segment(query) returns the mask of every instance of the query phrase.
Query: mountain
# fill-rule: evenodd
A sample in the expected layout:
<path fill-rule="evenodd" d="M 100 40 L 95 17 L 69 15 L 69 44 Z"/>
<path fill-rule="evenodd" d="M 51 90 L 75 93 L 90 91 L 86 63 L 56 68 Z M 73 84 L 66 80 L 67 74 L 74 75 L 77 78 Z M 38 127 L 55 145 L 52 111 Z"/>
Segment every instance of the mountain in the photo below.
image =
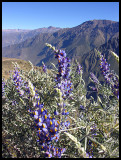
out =
<path fill-rule="evenodd" d="M 62 28 L 49 26 L 48 28 L 42 28 L 31 30 L 15 29 L 3 29 L 2 32 L 2 47 L 5 47 L 10 45 L 17 44 L 24 41 L 29 38 L 31 38 L 38 34 L 43 33 L 52 33 L 61 29 Z"/>
<path fill-rule="evenodd" d="M 89 78 L 90 74 L 90 72 L 94 73 L 97 78 L 101 81 L 104 81 L 104 79 L 102 75 L 101 76 L 100 67 L 99 65 L 100 65 L 99 57 L 96 51 L 95 50 L 95 49 L 99 51 L 106 59 L 108 63 L 109 65 L 110 63 L 110 69 L 115 71 L 115 74 L 116 72 L 119 76 L 119 63 L 117 63 L 116 59 L 114 57 L 111 52 L 112 51 L 116 53 L 118 56 L 119 54 L 119 37 L 115 37 L 111 39 L 106 43 L 102 45 L 101 46 L 91 50 L 91 51 L 82 56 L 81 60 L 81 64 L 83 67 L 83 73 L 84 71 L 83 77 L 86 82 L 86 84 L 89 84 L 90 82 Z"/>
<path fill-rule="evenodd" d="M 118 73 L 119 71 L 119 66 L 112 55 L 111 56 L 110 49 L 119 55 L 119 22 L 112 21 L 108 20 L 91 20 L 93 21 L 88 21 L 81 24 L 75 27 L 71 28 L 65 28 L 57 31 L 53 33 L 42 33 L 28 39 L 21 43 L 4 47 L 2 51 L 2 57 L 18 58 L 16 59 L 30 60 L 33 64 L 37 66 L 41 66 L 42 65 L 42 61 L 49 67 L 47 68 L 51 68 L 51 62 L 55 64 L 57 64 L 57 60 L 54 58 L 54 54 L 49 48 L 45 46 L 45 43 L 49 43 L 56 47 L 58 49 L 63 49 L 66 51 L 67 55 L 70 59 L 75 59 L 75 58 L 79 61 L 82 66 L 84 71 L 83 76 L 86 83 L 87 85 L 89 82 L 89 76 L 90 72 L 94 72 L 94 73 L 98 78 L 100 73 L 99 70 L 99 63 L 97 54 L 94 50 L 94 47 L 95 48 L 100 51 L 108 57 L 108 60 L 113 69 Z M 102 77 L 99 78 L 102 79 Z"/>
<path fill-rule="evenodd" d="M 90 51 L 94 48 L 98 47 L 103 44 L 104 44 L 109 41 L 108 40 L 118 36 L 119 34 L 119 22 L 116 22 L 108 20 L 92 20 L 94 21 L 89 21 L 82 23 L 82 24 L 72 28 L 65 28 L 60 30 L 53 33 L 44 33 L 38 34 L 35 36 L 24 41 L 24 42 L 17 44 L 8 46 L 3 48 L 3 52 L 2 53 L 3 57 L 18 58 L 18 59 L 29 60 L 35 65 L 41 65 L 43 60 L 50 68 L 50 62 L 57 62 L 54 60 L 54 56 L 52 53 L 45 45 L 45 43 L 49 43 L 53 45 L 58 48 L 65 49 L 66 52 L 68 57 L 72 59 L 76 57 L 79 61 L 81 61 L 81 57 L 85 54 Z"/>
<path fill-rule="evenodd" d="M 5 35 L 9 33 L 14 33 L 17 32 L 15 33 L 28 32 L 32 30 L 22 29 L 2 29 L 2 34 Z"/>

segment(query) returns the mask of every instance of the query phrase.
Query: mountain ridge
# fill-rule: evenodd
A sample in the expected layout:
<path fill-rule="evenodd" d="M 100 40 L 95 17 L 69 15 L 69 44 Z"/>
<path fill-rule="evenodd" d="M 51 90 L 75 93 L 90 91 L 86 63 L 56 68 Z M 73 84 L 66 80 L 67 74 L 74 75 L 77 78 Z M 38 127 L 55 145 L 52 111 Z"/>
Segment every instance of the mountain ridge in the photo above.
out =
<path fill-rule="evenodd" d="M 119 22 L 112 21 L 108 20 L 91 20 L 93 21 L 88 21 L 81 24 L 75 27 L 71 28 L 65 28 L 57 31 L 53 33 L 41 33 L 18 44 L 16 44 L 6 47 L 3 48 L 3 56 L 6 57 L 21 59 L 26 60 L 30 60 L 33 64 L 37 66 L 41 66 L 42 65 L 42 61 L 46 64 L 48 68 L 52 67 L 51 63 L 57 64 L 57 62 L 55 58 L 54 59 L 54 54 L 49 48 L 45 46 L 45 43 L 49 43 L 56 47 L 58 49 L 62 49 L 66 51 L 67 55 L 70 59 L 74 59 L 76 58 L 83 67 L 84 71 L 84 75 L 85 81 L 89 76 L 89 71 L 93 72 L 96 67 L 96 75 L 98 75 L 99 69 L 99 67 L 95 64 L 97 60 L 97 55 L 94 51 L 93 52 L 94 48 L 100 49 L 100 51 L 106 52 L 107 56 L 109 53 L 109 57 L 112 57 L 110 53 L 109 52 L 109 49 L 112 49 L 112 51 L 117 52 L 119 49 L 119 39 L 118 41 L 119 35 Z M 114 61 L 116 61 L 111 58 L 111 64 L 115 69 L 118 74 L 118 64 L 114 63 Z M 113 47 L 113 39 L 115 39 L 115 44 Z M 117 49 L 116 45 L 118 45 Z M 102 47 L 102 51 L 101 49 L 100 47 Z"/>
<path fill-rule="evenodd" d="M 72 28 L 65 28 L 60 30 L 53 33 L 44 33 L 38 34 L 35 36 L 24 41 L 24 42 L 6 47 L 3 48 L 3 56 L 5 57 L 7 56 L 13 58 L 19 58 L 25 60 L 27 60 L 27 56 L 31 62 L 35 65 L 41 65 L 43 60 L 46 64 L 49 60 L 53 59 L 54 62 L 54 56 L 48 58 L 45 56 L 49 56 L 50 52 L 45 45 L 45 43 L 50 43 L 56 47 L 56 48 L 60 48 L 66 50 L 67 54 L 71 59 L 78 56 L 79 60 L 81 56 L 94 48 L 106 43 L 108 40 L 119 35 L 119 23 L 117 22 L 112 21 L 108 20 L 92 20 L 94 21 L 89 21 L 82 23 L 82 24 Z"/>
<path fill-rule="evenodd" d="M 2 47 L 4 47 L 15 44 L 18 44 L 24 41 L 29 38 L 31 38 L 35 36 L 40 33 L 52 33 L 61 29 L 62 28 L 50 26 L 48 28 L 44 27 L 45 28 L 40 28 L 31 30 L 23 29 L 2 29 Z"/>

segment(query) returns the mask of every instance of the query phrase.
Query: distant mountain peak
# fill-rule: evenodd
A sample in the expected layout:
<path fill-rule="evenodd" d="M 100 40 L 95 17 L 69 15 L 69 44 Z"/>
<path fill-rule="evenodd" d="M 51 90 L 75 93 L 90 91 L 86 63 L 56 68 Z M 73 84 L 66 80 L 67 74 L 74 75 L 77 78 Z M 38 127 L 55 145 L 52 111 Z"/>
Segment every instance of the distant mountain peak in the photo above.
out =
<path fill-rule="evenodd" d="M 56 27 L 50 26 L 47 28 L 54 28 Z"/>
<path fill-rule="evenodd" d="M 37 35 L 37 34 L 46 33 L 52 33 L 57 31 L 63 28 L 56 27 L 50 26 L 47 28 L 40 28 L 31 30 L 23 29 L 2 29 L 2 45 L 3 47 L 15 44 L 20 43 L 23 41 L 24 41 L 29 38 L 31 38 Z"/>
<path fill-rule="evenodd" d="M 10 33 L 14 33 L 13 32 L 15 33 L 16 32 L 28 32 L 32 30 L 28 29 L 2 29 L 2 32 Z"/>
<path fill-rule="evenodd" d="M 81 24 L 81 25 L 84 24 L 91 24 L 89 23 L 94 24 L 110 24 L 118 22 L 116 21 L 109 20 L 103 19 L 94 19 L 92 20 L 86 21 Z"/>
<path fill-rule="evenodd" d="M 59 29 L 60 27 L 49 26 L 48 29 Z"/>

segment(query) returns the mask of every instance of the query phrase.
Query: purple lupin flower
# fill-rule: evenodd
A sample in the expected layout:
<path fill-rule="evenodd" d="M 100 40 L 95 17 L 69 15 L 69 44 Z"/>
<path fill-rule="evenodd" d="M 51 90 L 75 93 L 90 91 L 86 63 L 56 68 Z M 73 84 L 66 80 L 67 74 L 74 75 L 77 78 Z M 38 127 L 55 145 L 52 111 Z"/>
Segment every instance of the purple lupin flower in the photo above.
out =
<path fill-rule="evenodd" d="M 56 109 L 54 112 L 54 115 L 59 115 L 59 113 Z"/>
<path fill-rule="evenodd" d="M 33 112 L 30 108 L 28 111 L 33 118 L 34 116 L 35 127 L 37 131 L 36 130 L 38 138 L 38 140 L 37 141 L 41 147 L 41 150 L 45 151 L 45 157 L 51 158 L 54 154 L 52 153 L 55 152 L 51 149 L 52 145 L 51 144 L 53 140 L 56 142 L 59 140 L 59 128 L 60 122 L 54 118 L 52 118 L 50 114 L 49 115 L 46 109 L 44 109 L 44 103 L 40 103 L 40 98 L 37 92 L 37 91 L 33 85 L 31 84 L 33 86 L 30 86 L 34 89 L 35 93 L 33 97 L 34 100 L 36 100 L 36 104 L 34 101 L 34 107 L 36 107 L 36 108 Z M 28 89 L 30 88 L 28 87 L 27 87 Z M 57 113 L 56 113 L 57 115 L 59 114 Z M 27 93 L 29 93 L 28 91 Z"/>
<path fill-rule="evenodd" d="M 83 74 L 82 67 L 78 62 L 77 68 L 76 71 L 79 75 L 82 71 Z"/>
<path fill-rule="evenodd" d="M 106 58 L 105 60 L 102 54 L 100 57 L 100 67 L 103 75 L 107 83 L 111 85 L 113 94 L 119 99 L 119 80 L 116 74 L 115 75 L 112 71 L 111 72 L 109 67 L 110 65 L 106 62 Z"/>
<path fill-rule="evenodd" d="M 41 105 L 38 101 L 39 101 L 39 98 L 37 98 L 37 104 L 35 106 L 38 108 L 34 111 L 31 111 L 29 108 L 28 112 L 32 115 L 31 116 L 35 118 L 35 127 L 37 130 L 37 135 L 39 139 L 38 138 L 37 143 L 38 141 L 41 147 L 42 148 L 40 149 L 45 151 L 45 157 L 51 158 L 52 156 L 61 157 L 61 155 L 64 151 L 64 149 L 60 148 L 58 148 L 59 152 L 56 152 L 56 155 L 54 155 L 55 151 L 53 150 L 53 146 L 51 144 L 52 141 L 54 140 L 56 143 L 59 139 L 59 128 L 60 122 L 54 118 L 52 118 L 50 114 L 49 115 L 46 109 L 44 109 L 44 104 L 42 103 Z M 57 113 L 56 113 L 57 115 L 59 114 Z"/>
<path fill-rule="evenodd" d="M 59 158 L 61 158 L 61 154 L 65 152 L 66 149 L 64 148 L 60 148 L 56 147 L 52 149 L 54 150 L 53 151 L 54 157 Z"/>
<path fill-rule="evenodd" d="M 100 83 L 96 76 L 91 72 L 90 73 L 91 78 L 95 84 L 99 84 Z"/>
<path fill-rule="evenodd" d="M 16 67 L 14 71 L 12 72 L 14 72 L 13 77 L 14 84 L 16 88 L 19 93 L 19 94 L 21 97 L 24 93 L 23 89 L 22 91 L 21 88 L 23 85 L 23 81 L 19 74 L 18 68 Z"/>
<path fill-rule="evenodd" d="M 66 58 L 66 54 L 65 51 L 61 50 L 54 50 L 55 54 L 55 58 L 57 58 L 58 62 L 58 74 L 56 76 L 56 80 L 55 78 L 56 83 L 56 87 L 61 90 L 63 100 L 66 100 L 69 96 L 72 90 L 72 83 L 70 79 L 70 60 L 67 56 Z M 62 107 L 61 111 L 61 114 L 65 116 L 65 120 L 67 118 L 66 116 L 70 113 L 65 109 L 65 105 L 63 102 L 63 106 L 60 105 L 61 109 Z M 67 127 L 71 124 L 69 122 L 65 121 L 66 122 L 61 122 L 61 126 L 64 130 L 64 128 L 69 128 Z M 81 69 L 80 67 L 79 69 Z"/>
<path fill-rule="evenodd" d="M 101 55 L 100 60 L 100 65 L 102 73 L 104 76 L 108 73 L 110 72 L 110 70 L 109 66 L 111 66 L 107 63 L 106 59 L 104 59 L 103 55 Z"/>
<path fill-rule="evenodd" d="M 46 152 L 45 155 L 45 157 L 51 158 L 52 156 L 53 155 L 49 152 Z"/>
<path fill-rule="evenodd" d="M 43 62 L 43 66 L 41 67 L 43 67 L 43 71 L 46 73 L 47 71 L 47 67 Z"/>
<path fill-rule="evenodd" d="M 65 51 L 61 50 L 55 50 L 55 58 L 57 58 L 58 62 L 58 73 L 55 80 L 57 83 L 56 87 L 60 89 L 62 93 L 62 96 L 64 100 L 68 97 L 72 89 L 71 84 L 72 86 L 72 84 L 69 77 L 70 75 L 70 68 L 69 70 L 70 64 L 70 60 L 67 56 L 66 58 L 66 54 Z"/>

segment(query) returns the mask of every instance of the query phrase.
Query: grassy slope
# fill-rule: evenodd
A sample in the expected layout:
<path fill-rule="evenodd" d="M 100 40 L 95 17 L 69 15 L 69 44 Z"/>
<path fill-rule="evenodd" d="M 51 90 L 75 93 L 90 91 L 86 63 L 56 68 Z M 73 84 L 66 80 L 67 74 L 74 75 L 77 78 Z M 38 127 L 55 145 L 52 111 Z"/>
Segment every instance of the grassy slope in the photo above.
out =
<path fill-rule="evenodd" d="M 10 58 L 2 57 L 2 79 L 3 77 L 6 81 L 8 79 L 10 75 L 9 71 L 13 71 L 14 67 L 15 66 L 11 63 L 13 62 L 17 62 L 21 69 L 27 71 L 29 71 L 31 68 L 31 66 L 29 62 L 27 61 L 22 60 L 13 58 Z M 38 67 L 34 66 L 35 69 L 40 70 L 41 70 L 41 67 Z"/>

